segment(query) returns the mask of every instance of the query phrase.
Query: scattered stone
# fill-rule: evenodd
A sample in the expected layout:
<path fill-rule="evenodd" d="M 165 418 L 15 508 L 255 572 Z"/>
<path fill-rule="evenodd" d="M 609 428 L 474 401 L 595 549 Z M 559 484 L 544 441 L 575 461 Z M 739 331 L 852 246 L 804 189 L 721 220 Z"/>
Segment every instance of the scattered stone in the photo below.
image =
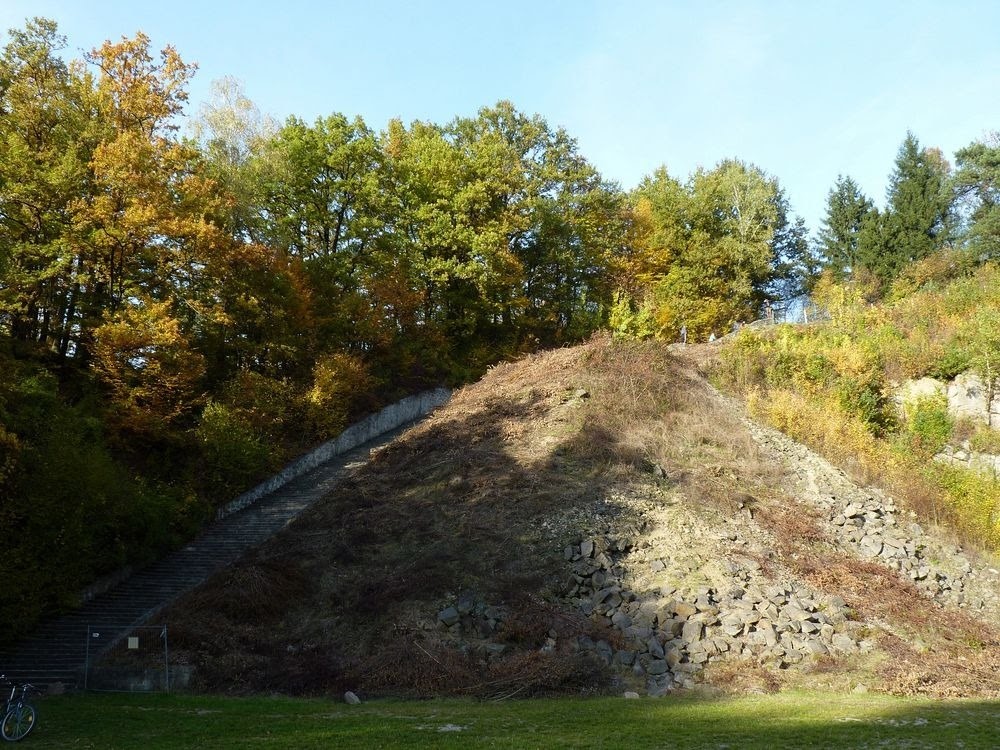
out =
<path fill-rule="evenodd" d="M 682 626 L 682 636 L 683 640 L 689 643 L 700 640 L 704 631 L 704 624 L 696 620 L 689 620 Z"/>
<path fill-rule="evenodd" d="M 343 698 L 345 702 L 350 705 L 360 705 L 362 702 L 360 698 L 352 691 L 348 691 L 344 693 Z"/>
<path fill-rule="evenodd" d="M 669 670 L 667 662 L 661 659 L 653 659 L 646 665 L 646 673 L 650 675 L 661 675 L 666 674 Z"/>
<path fill-rule="evenodd" d="M 613 655 L 613 649 L 607 641 L 603 640 L 598 640 L 595 645 L 595 650 L 605 663 L 609 665 L 612 663 Z"/>
<path fill-rule="evenodd" d="M 661 659 L 664 658 L 665 654 L 664 648 L 657 638 L 651 636 L 645 643 L 646 650 L 655 658 Z"/>
<path fill-rule="evenodd" d="M 636 652 L 631 650 L 620 650 L 615 653 L 615 659 L 617 663 L 623 666 L 631 666 L 635 663 L 636 657 Z"/>
<path fill-rule="evenodd" d="M 620 630 L 625 630 L 632 625 L 632 618 L 627 614 L 621 611 L 617 611 L 612 617 L 612 624 Z"/>
<path fill-rule="evenodd" d="M 445 625 L 451 627 L 460 621 L 460 614 L 457 608 L 453 606 L 449 606 L 438 613 L 438 620 Z"/>
<path fill-rule="evenodd" d="M 672 608 L 674 613 L 678 618 L 687 619 L 699 612 L 697 606 L 686 602 L 675 602 Z"/>
<path fill-rule="evenodd" d="M 473 592 L 466 591 L 460 595 L 456 603 L 455 607 L 460 615 L 466 615 L 472 612 L 476 605 L 476 598 Z"/>

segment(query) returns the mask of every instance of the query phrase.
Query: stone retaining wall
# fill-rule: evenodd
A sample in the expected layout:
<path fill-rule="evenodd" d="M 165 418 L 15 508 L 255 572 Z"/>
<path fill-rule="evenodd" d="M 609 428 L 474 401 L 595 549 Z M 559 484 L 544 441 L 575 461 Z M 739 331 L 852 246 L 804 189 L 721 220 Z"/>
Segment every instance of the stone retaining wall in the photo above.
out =
<path fill-rule="evenodd" d="M 995 479 L 1000 479 L 1000 455 L 972 451 L 967 442 L 959 447 L 948 445 L 938 454 L 934 456 L 935 460 L 982 473 Z"/>
<path fill-rule="evenodd" d="M 443 387 L 405 398 L 354 424 L 343 431 L 338 437 L 326 442 L 285 467 L 282 471 L 231 501 L 217 511 L 217 518 L 221 519 L 239 511 L 320 465 L 377 437 L 429 413 L 449 400 L 452 392 Z"/>
<path fill-rule="evenodd" d="M 947 400 L 948 412 L 955 419 L 965 418 L 995 428 L 1000 427 L 1000 391 L 973 371 L 968 371 L 957 375 L 953 381 L 947 382 L 928 377 L 905 381 L 896 389 L 895 400 L 900 411 L 905 417 L 909 409 L 921 399 L 937 397 L 942 397 Z"/>

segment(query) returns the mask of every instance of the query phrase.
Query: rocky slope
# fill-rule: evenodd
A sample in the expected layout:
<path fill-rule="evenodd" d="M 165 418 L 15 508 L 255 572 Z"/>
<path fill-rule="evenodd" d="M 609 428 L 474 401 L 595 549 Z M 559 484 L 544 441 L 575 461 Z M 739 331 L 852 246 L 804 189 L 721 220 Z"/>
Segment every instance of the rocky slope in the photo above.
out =
<path fill-rule="evenodd" d="M 909 515 L 902 501 L 853 484 L 843 473 L 798 443 L 748 420 L 740 406 L 711 389 L 698 370 L 712 349 L 612 342 L 604 339 L 495 368 L 481 382 L 458 392 L 450 404 L 375 457 L 355 477 L 266 547 L 163 615 L 173 623 L 175 646 L 208 688 L 313 692 L 350 688 L 367 693 L 527 695 L 550 691 L 627 690 L 655 695 L 704 684 L 739 690 L 771 690 L 795 684 L 945 695 L 1000 695 L 1000 574 L 995 561 L 949 543 L 947 533 Z"/>

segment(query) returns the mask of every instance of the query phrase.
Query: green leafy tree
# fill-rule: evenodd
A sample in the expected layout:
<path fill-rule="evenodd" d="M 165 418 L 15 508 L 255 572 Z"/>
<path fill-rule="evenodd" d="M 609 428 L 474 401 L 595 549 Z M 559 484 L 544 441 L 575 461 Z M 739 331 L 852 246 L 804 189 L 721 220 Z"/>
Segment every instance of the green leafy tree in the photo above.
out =
<path fill-rule="evenodd" d="M 828 194 L 826 215 L 818 237 L 817 249 L 823 257 L 826 268 L 830 270 L 840 279 L 848 275 L 858 266 L 860 236 L 865 220 L 874 209 L 872 202 L 861 191 L 856 182 L 849 176 L 838 176 L 836 183 Z"/>
<path fill-rule="evenodd" d="M 543 118 L 519 113 L 510 102 L 503 101 L 494 106 L 481 109 L 476 118 L 461 118 L 450 125 L 457 146 L 466 156 L 473 169 L 472 188 L 480 191 L 480 204 L 472 221 L 481 258 L 491 258 L 495 273 L 483 291 L 491 304 L 479 326 L 485 333 L 550 345 L 578 338 L 597 327 L 610 299 L 607 269 L 616 247 L 615 234 L 621 225 L 622 205 L 619 190 L 603 181 L 595 169 L 578 153 L 576 143 L 563 129 L 552 129 Z"/>
<path fill-rule="evenodd" d="M 74 316 L 75 298 L 79 291 L 80 252 L 73 228 L 78 202 L 85 198 L 88 188 L 88 165 L 94 148 L 89 115 L 83 103 L 80 70 L 67 65 L 57 54 L 66 45 L 54 22 L 38 18 L 29 21 L 24 29 L 11 30 L 0 59 L 0 275 L 0 320 L 13 338 L 66 353 Z"/>
<path fill-rule="evenodd" d="M 965 147 L 956 153 L 956 170 L 953 182 L 957 198 L 964 206 L 968 216 L 968 242 L 983 259 L 1000 257 L 1000 134 L 994 133 L 988 138 Z"/>
<path fill-rule="evenodd" d="M 370 348 L 380 324 L 373 312 L 367 282 L 375 273 L 379 249 L 376 244 L 385 229 L 384 204 L 389 198 L 384 181 L 383 157 L 377 137 L 359 117 L 352 120 L 337 113 L 308 124 L 292 117 L 270 138 L 263 141 L 251 167 L 262 180 L 264 229 L 259 235 L 266 245 L 293 262 L 298 263 L 309 291 L 314 339 L 323 341 L 325 350 L 362 350 Z M 303 350 L 301 365 L 317 351 Z"/>
<path fill-rule="evenodd" d="M 859 248 L 859 261 L 883 283 L 893 280 L 905 265 L 928 256 L 942 247 L 948 239 L 951 222 L 951 195 L 948 185 L 949 166 L 937 149 L 921 149 L 917 138 L 909 132 L 898 152 L 887 195 L 887 207 L 877 223 L 871 222 L 861 230 L 865 237 Z"/>
<path fill-rule="evenodd" d="M 407 287 L 421 298 L 415 319 L 421 323 L 420 338 L 429 345 L 435 339 L 450 367 L 481 369 L 496 352 L 576 339 L 590 331 L 606 317 L 610 298 L 610 263 L 619 245 L 624 216 L 620 191 L 605 182 L 578 153 L 575 142 L 562 130 L 553 130 L 542 118 L 519 113 L 508 101 L 480 110 L 476 117 L 458 118 L 446 127 L 425 123 L 391 123 L 384 139 L 395 209 L 389 211 L 385 241 L 393 257 L 405 259 L 411 284 Z"/>
<path fill-rule="evenodd" d="M 694 340 L 727 330 L 733 321 L 754 318 L 776 280 L 775 235 L 783 205 L 778 182 L 756 167 L 729 159 L 711 170 L 697 170 L 686 184 L 681 184 L 662 169 L 642 182 L 633 195 L 639 247 L 632 262 L 637 275 L 647 281 L 638 310 L 650 309 L 658 324 L 660 336 L 674 338 L 683 325 Z M 780 240 L 791 255 L 799 251 L 797 232 L 793 225 Z"/>
<path fill-rule="evenodd" d="M 226 204 L 226 225 L 235 239 L 251 243 L 264 243 L 267 238 L 265 231 L 266 223 L 264 189 L 273 166 L 266 157 L 265 143 L 278 131 L 278 125 L 273 119 L 262 114 L 259 109 L 246 95 L 241 84 L 235 78 L 227 77 L 213 82 L 211 100 L 201 106 L 199 116 L 192 125 L 192 134 L 205 163 L 206 173 L 228 197 Z"/>

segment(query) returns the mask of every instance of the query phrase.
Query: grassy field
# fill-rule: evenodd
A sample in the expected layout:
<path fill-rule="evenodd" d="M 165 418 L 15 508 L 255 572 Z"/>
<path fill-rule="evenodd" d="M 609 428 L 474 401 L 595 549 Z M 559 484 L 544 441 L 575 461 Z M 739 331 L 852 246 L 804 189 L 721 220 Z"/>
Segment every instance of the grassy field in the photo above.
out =
<path fill-rule="evenodd" d="M 210 750 L 233 748 L 543 748 L 768 748 L 995 748 L 1000 746 L 1000 703 L 893 698 L 869 694 L 785 693 L 738 698 L 697 697 L 627 700 L 620 698 L 548 699 L 494 703 L 448 700 L 414 702 L 378 701 L 354 707 L 331 701 L 278 698 L 231 698 L 185 695 L 90 695 L 50 698 L 39 701 L 40 722 L 23 746 L 35 748 L 95 748 L 101 750 L 183 748 Z"/>

